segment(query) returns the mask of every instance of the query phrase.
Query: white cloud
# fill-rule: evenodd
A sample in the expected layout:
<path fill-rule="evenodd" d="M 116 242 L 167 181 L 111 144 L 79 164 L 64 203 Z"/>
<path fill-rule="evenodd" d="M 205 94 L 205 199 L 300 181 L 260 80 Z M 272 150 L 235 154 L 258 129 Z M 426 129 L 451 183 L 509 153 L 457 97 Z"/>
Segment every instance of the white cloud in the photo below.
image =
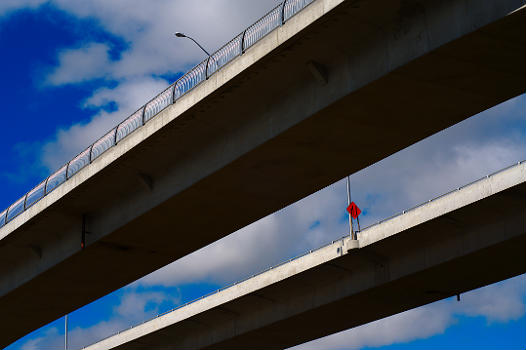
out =
<path fill-rule="evenodd" d="M 357 203 L 361 203 L 368 208 L 368 216 L 363 218 L 363 224 L 368 225 L 455 189 L 501 169 L 526 158 L 526 151 L 524 139 L 517 138 L 511 139 L 504 135 L 497 135 L 493 138 L 487 139 L 466 140 L 461 138 L 454 141 L 447 141 L 438 135 L 425 141 L 428 145 L 418 144 L 352 176 L 353 186 Z"/>
<path fill-rule="evenodd" d="M 526 296 L 526 274 L 521 276 L 483 288 L 462 295 L 462 303 L 453 303 L 454 307 L 454 312 L 472 317 L 481 316 L 485 317 L 489 324 L 497 322 L 506 322 L 510 320 L 517 320 L 525 314 L 526 310 L 525 298 Z"/>
<path fill-rule="evenodd" d="M 54 0 L 50 2 L 58 8 L 78 17 L 95 19 L 104 30 L 120 38 L 130 45 L 119 58 L 109 64 L 106 56 L 100 52 L 94 52 L 90 55 L 85 55 L 86 47 L 67 52 L 72 55 L 79 53 L 83 60 L 65 62 L 61 61 L 49 81 L 55 84 L 72 83 L 101 77 L 101 72 L 93 69 L 85 69 L 85 60 L 89 60 L 90 67 L 105 67 L 104 73 L 115 80 L 126 79 L 131 77 L 182 71 L 206 57 L 190 40 L 175 38 L 173 34 L 177 31 L 185 32 L 201 42 L 209 51 L 213 51 L 237 34 L 278 2 L 274 0 L 246 1 L 204 0 L 197 2 L 190 0 L 158 0 L 154 2 L 135 0 L 115 0 L 111 1 L 99 0 L 86 1 Z M 62 79 L 53 79 L 56 75 Z"/>
<path fill-rule="evenodd" d="M 83 107 L 97 109 L 111 103 L 115 103 L 119 106 L 119 110 L 124 113 L 129 114 L 133 112 L 148 100 L 154 92 L 156 93 L 164 89 L 168 86 L 169 82 L 160 78 L 145 77 L 141 78 L 129 79 L 124 81 L 115 88 L 101 88 L 95 91 L 92 96 L 85 100 Z"/>
<path fill-rule="evenodd" d="M 376 347 L 400 343 L 404 343 L 419 339 L 424 339 L 436 335 L 442 334 L 450 327 L 458 323 L 458 316 L 476 317 L 480 316 L 485 318 L 488 323 L 497 322 L 503 323 L 520 318 L 525 314 L 526 283 L 526 275 L 522 275 L 512 279 L 462 294 L 460 302 L 450 299 L 441 301 L 395 315 L 303 344 L 289 349 L 297 350 L 320 349 L 334 350 L 355 349 L 366 347 Z"/>
<path fill-rule="evenodd" d="M 150 292 L 152 291 L 140 292 L 133 291 L 125 294 L 120 303 L 115 309 L 117 314 L 129 321 L 133 320 L 136 322 L 142 320 L 147 309 L 147 305 L 160 305 L 168 299 L 172 302 L 176 302 L 179 301 L 179 296 L 168 295 L 163 292 Z M 158 307 L 155 310 L 157 314 Z"/>
<path fill-rule="evenodd" d="M 58 57 L 59 61 L 59 67 L 48 76 L 48 83 L 55 85 L 59 85 L 71 83 L 81 83 L 88 79 L 103 78 L 109 73 L 112 63 L 109 58 L 109 52 L 110 48 L 106 45 L 101 43 L 91 43 L 78 49 L 66 49 L 60 52 Z"/>
<path fill-rule="evenodd" d="M 167 81 L 158 78 L 145 77 L 124 81 L 115 88 L 103 88 L 94 92 L 94 94 L 84 102 L 84 107 L 96 109 L 103 107 L 111 103 L 115 103 L 119 108 L 111 113 L 101 109 L 87 122 L 76 123 L 67 127 L 58 129 L 54 137 L 50 140 L 44 143 L 40 150 L 40 154 L 42 164 L 51 170 L 56 170 L 63 164 L 71 159 L 77 154 L 106 133 L 140 107 L 140 101 L 146 101 L 169 84 Z"/>
<path fill-rule="evenodd" d="M 29 340 L 20 346 L 20 350 L 30 350 L 59 349 L 64 343 L 64 339 L 60 337 L 59 331 L 56 327 L 52 327 L 41 333 L 39 337 Z"/>
<path fill-rule="evenodd" d="M 2 0 L 0 3 L 0 17 L 7 15 L 15 11 L 23 9 L 34 9 L 49 0 Z"/>
<path fill-rule="evenodd" d="M 438 303 L 408 311 L 343 332 L 316 340 L 296 347 L 290 348 L 295 350 L 306 349 L 358 349 L 364 347 L 376 347 L 420 339 L 424 339 L 434 335 L 444 333 L 449 326 L 454 322 L 453 315 L 440 303 Z"/>

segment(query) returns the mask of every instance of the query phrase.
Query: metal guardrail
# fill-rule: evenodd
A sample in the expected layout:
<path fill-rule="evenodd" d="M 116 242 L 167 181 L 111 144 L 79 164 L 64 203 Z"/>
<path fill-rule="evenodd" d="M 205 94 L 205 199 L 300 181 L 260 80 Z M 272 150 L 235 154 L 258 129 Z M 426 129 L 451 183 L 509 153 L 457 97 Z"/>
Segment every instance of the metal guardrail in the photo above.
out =
<path fill-rule="evenodd" d="M 189 305 L 237 285 L 257 276 L 308 255 L 319 251 L 338 242 L 342 242 L 350 235 L 346 233 L 346 235 L 327 243 L 317 248 L 306 251 L 272 266 L 234 282 L 196 298 L 174 307 L 171 309 L 127 328 L 116 332 L 99 340 L 99 342 L 112 337 L 122 332 L 158 318 L 165 315 L 185 307 Z M 523 160 L 478 179 L 467 184 L 435 197 L 427 201 L 412 207 L 408 209 L 377 222 L 370 225 L 357 232 L 358 233 L 363 232 L 382 223 L 392 219 L 406 214 L 422 206 L 455 192 L 460 191 L 471 185 L 501 172 L 526 162 L 526 160 Z M 86 347 L 81 348 L 85 349 Z"/>
<path fill-rule="evenodd" d="M 168 106 L 175 103 L 180 98 L 238 56 L 242 54 L 253 45 L 275 29 L 281 26 L 289 19 L 315 0 L 285 0 L 217 51 L 196 66 L 122 122 L 71 160 L 25 195 L 16 201 L 0 214 L 0 228 L 33 205 L 73 176 L 83 168 L 92 162 L 110 148 L 147 122 Z"/>
<path fill-rule="evenodd" d="M 110 335 L 104 337 L 96 342 L 100 342 L 119 334 L 127 330 L 148 322 L 180 309 L 213 295 L 247 281 L 266 272 L 280 267 L 281 266 L 291 262 L 318 251 L 340 241 L 342 242 L 348 236 L 344 236 L 336 240 L 332 240 L 332 241 L 321 246 L 314 250 L 309 250 L 302 253 L 279 263 L 271 266 L 265 269 L 258 272 L 245 277 L 242 279 L 215 290 L 196 298 L 192 299 L 169 310 L 156 315 L 139 323 L 133 325 L 125 329 L 120 330 L 115 332 Z M 83 349 L 96 343 L 94 343 L 83 347 Z"/>
<path fill-rule="evenodd" d="M 460 191 L 465 188 L 480 181 L 493 176 L 501 172 L 521 164 L 526 163 L 526 159 L 512 164 L 502 169 L 496 171 L 483 177 L 449 191 L 438 196 L 432 198 L 425 202 L 423 202 L 401 212 L 396 213 L 390 216 L 369 225 L 356 232 L 358 233 L 362 232 L 370 228 L 392 219 L 406 214 L 414 210 L 448 195 L 455 192 Z"/>

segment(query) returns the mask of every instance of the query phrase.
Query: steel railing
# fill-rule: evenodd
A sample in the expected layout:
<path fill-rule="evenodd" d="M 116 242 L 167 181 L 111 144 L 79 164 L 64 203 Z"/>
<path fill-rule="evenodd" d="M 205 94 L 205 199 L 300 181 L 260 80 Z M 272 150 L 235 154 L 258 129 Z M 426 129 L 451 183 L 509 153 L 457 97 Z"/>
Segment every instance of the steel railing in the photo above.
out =
<path fill-rule="evenodd" d="M 113 146 L 154 117 L 165 108 L 174 103 L 180 98 L 224 66 L 243 53 L 253 45 L 311 3 L 314 0 L 285 0 L 248 28 L 196 66 L 122 122 L 75 157 L 21 198 L 16 201 L 0 214 L 0 228 L 30 207 L 70 178 Z"/>

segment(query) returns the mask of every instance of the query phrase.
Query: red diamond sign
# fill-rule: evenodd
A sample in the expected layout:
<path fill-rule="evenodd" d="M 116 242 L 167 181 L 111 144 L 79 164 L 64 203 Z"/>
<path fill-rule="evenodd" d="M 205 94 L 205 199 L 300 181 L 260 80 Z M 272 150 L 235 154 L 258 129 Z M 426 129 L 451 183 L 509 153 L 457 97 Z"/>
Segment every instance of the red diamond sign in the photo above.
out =
<path fill-rule="evenodd" d="M 350 202 L 352 203 L 347 207 L 347 210 L 354 219 L 359 218 L 357 217 L 361 214 L 361 210 L 358 207 L 354 202 Z"/>

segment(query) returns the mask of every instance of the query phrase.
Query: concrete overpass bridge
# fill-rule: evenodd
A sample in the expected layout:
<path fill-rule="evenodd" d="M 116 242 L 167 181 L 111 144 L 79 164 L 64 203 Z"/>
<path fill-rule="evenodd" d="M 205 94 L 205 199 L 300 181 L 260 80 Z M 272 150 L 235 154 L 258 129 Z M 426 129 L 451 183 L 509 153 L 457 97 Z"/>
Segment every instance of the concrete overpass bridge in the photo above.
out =
<path fill-rule="evenodd" d="M 359 233 L 358 241 L 345 237 L 333 243 L 181 307 L 87 347 L 86 350 L 133 349 L 283 349 L 366 323 L 526 272 L 526 163 L 522 162 L 368 228 Z"/>
<path fill-rule="evenodd" d="M 451 0 L 403 1 L 287 0 L 283 7 L 278 7 L 215 54 L 215 59 L 204 62 L 14 204 L 0 216 L 0 317 L 18 320 L 3 326 L 0 347 L 59 317 L 208 244 L 432 134 L 525 91 L 525 0 Z"/>

